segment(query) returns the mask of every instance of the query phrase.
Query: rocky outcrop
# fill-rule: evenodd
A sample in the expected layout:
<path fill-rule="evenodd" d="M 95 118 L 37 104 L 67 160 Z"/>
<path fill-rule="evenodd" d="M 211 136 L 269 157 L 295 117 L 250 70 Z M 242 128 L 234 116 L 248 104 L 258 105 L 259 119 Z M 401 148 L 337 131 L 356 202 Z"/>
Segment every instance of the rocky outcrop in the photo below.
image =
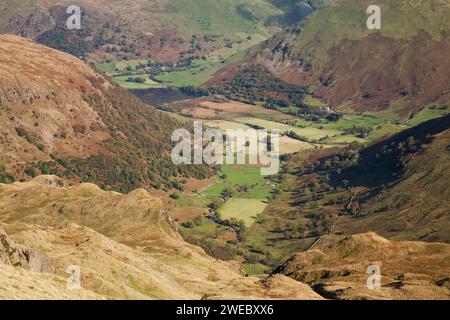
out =
<path fill-rule="evenodd" d="M 7 235 L 4 231 L 0 229 L 0 262 L 10 265 L 20 267 L 26 268 L 28 266 L 28 262 L 25 254 L 23 249 L 15 244 Z"/>
<path fill-rule="evenodd" d="M 54 273 L 54 268 L 51 259 L 44 253 L 38 250 L 34 249 L 30 249 L 24 248 L 18 245 L 10 238 L 8 236 L 5 231 L 0 229 L 0 262 L 4 264 L 9 265 L 16 267 L 20 267 L 37 273 Z"/>
<path fill-rule="evenodd" d="M 450 245 L 442 243 L 434 243 L 395 241 L 388 240 L 373 233 L 366 233 L 347 237 L 341 240 L 335 239 L 323 242 L 320 248 L 296 254 L 283 265 L 275 270 L 274 274 L 282 274 L 313 287 L 315 291 L 326 298 L 335 299 L 449 299 L 448 275 L 450 271 Z M 380 272 L 381 287 L 377 289 L 369 288 L 367 284 L 370 276 L 376 267 Z"/>

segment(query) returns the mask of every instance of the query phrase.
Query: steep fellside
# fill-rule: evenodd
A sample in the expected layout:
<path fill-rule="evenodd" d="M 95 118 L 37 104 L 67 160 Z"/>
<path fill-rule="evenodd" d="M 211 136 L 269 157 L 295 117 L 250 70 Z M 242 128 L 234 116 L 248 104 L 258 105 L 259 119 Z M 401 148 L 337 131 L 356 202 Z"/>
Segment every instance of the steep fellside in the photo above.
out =
<path fill-rule="evenodd" d="M 32 177 L 40 173 L 55 173 L 79 181 L 94 182 L 103 187 L 126 192 L 138 187 L 152 187 L 169 182 L 171 178 L 183 175 L 203 177 L 207 174 L 207 169 L 195 167 L 175 167 L 170 160 L 171 140 L 171 133 L 182 125 L 149 106 L 119 87 L 110 83 L 108 79 L 95 72 L 86 64 L 70 55 L 36 44 L 29 40 L 13 36 L 1 35 L 0 41 L 0 164 L 5 165 L 6 171 L 19 179 Z"/>
<path fill-rule="evenodd" d="M 192 56 L 201 56 L 223 47 L 230 41 L 236 42 L 247 36 L 266 37 L 279 30 L 281 26 L 286 26 L 298 22 L 322 4 L 323 0 L 296 1 L 286 0 L 224 0 L 220 1 L 200 0 L 149 0 L 115 1 L 82 0 L 77 2 L 83 13 L 81 30 L 67 30 L 66 23 L 68 17 L 67 8 L 75 3 L 70 0 L 32 0 L 22 1 L 18 4 L 12 0 L 3 0 L 0 4 L 0 32 L 14 34 L 34 39 L 43 44 L 79 56 L 88 56 L 94 60 L 119 59 L 125 56 L 136 59 L 149 59 L 171 61 Z M 199 50 L 192 50 L 191 43 L 196 40 Z"/>
<path fill-rule="evenodd" d="M 330 245 L 324 245 L 320 248 L 297 254 L 277 269 L 274 273 L 281 273 L 299 281 L 313 286 L 316 291 L 329 298 L 340 299 L 435 299 L 448 300 L 450 285 L 450 245 L 439 243 L 407 242 L 390 241 L 372 233 L 367 233 L 348 237 Z M 369 267 L 374 265 L 379 267 L 381 274 L 381 288 L 377 290 L 367 288 L 368 277 L 372 275 L 367 271 Z"/>
<path fill-rule="evenodd" d="M 315 96 L 324 100 L 333 107 L 350 107 L 360 111 L 378 111 L 388 109 L 396 102 L 400 106 L 393 111 L 406 119 L 414 114 L 422 107 L 431 103 L 447 103 L 450 99 L 450 22 L 449 18 L 450 6 L 446 0 L 391 1 L 385 0 L 376 2 L 382 9 L 382 30 L 368 30 L 366 26 L 367 15 L 366 10 L 372 2 L 356 0 L 334 0 L 327 6 L 313 13 L 296 27 L 290 28 L 276 35 L 251 52 L 247 57 L 246 63 L 263 65 L 280 78 L 294 84 L 311 86 Z M 229 67 L 218 72 L 215 78 L 215 84 L 231 81 L 241 67 L 242 63 L 237 66 Z"/>
<path fill-rule="evenodd" d="M 32 274 L 19 266 L 0 269 L 0 292 L 0 298 L 76 298 L 75 293 L 85 298 L 132 299 L 266 299 L 322 299 L 307 286 L 280 275 L 263 280 L 246 277 L 238 271 L 237 265 L 216 260 L 206 255 L 201 249 L 185 243 L 180 237 L 162 207 L 160 200 L 152 197 L 144 190 L 137 190 L 127 195 L 103 191 L 95 185 L 85 184 L 74 187 L 57 187 L 63 183 L 55 176 L 41 176 L 30 182 L 5 185 L 0 184 L 0 226 L 15 242 L 25 246 L 39 248 L 51 258 L 56 275 Z M 82 291 L 77 291 L 73 294 L 66 287 L 67 270 L 69 266 L 80 266 Z M 36 290 L 25 290 L 28 285 L 36 286 Z"/>
<path fill-rule="evenodd" d="M 352 204 L 358 207 L 350 216 L 345 216 L 336 224 L 336 230 L 349 234 L 364 232 L 370 230 L 392 239 L 404 240 L 439 241 L 450 243 L 450 115 L 429 121 L 362 150 L 357 165 L 343 171 L 341 175 L 332 176 L 332 180 L 339 181 L 347 180 L 353 195 Z"/>

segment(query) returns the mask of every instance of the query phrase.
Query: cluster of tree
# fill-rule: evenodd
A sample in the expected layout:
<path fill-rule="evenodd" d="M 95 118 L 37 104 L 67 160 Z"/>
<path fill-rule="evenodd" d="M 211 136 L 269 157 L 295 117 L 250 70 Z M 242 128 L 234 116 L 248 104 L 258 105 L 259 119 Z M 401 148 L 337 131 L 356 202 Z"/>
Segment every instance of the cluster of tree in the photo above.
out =
<path fill-rule="evenodd" d="M 362 148 L 360 144 L 354 142 L 345 150 L 326 158 L 315 164 L 313 171 L 318 172 L 329 172 L 333 180 L 343 187 L 347 187 L 356 183 L 362 183 L 372 185 L 382 185 L 393 181 L 402 175 L 412 154 L 416 153 L 420 150 L 422 145 L 432 140 L 432 136 L 425 136 L 420 140 L 412 135 L 407 137 L 398 136 L 366 148 Z"/>
<path fill-rule="evenodd" d="M 369 135 L 372 130 L 372 128 L 357 126 L 356 127 L 355 125 L 350 128 L 345 129 L 343 132 L 343 134 L 348 135 L 350 134 L 360 138 L 365 138 Z"/>
<path fill-rule="evenodd" d="M 289 131 L 285 132 L 285 135 L 293 139 L 306 142 L 309 142 L 309 139 L 303 136 L 301 136 L 294 131 L 290 130 L 292 131 Z"/>
<path fill-rule="evenodd" d="M 140 63 L 134 67 L 130 65 L 123 70 L 116 69 L 117 74 L 112 77 L 132 76 L 143 75 L 148 75 L 149 79 L 159 82 L 156 77 L 164 73 L 177 72 L 189 70 L 192 68 L 192 58 L 187 59 L 176 62 L 159 62 L 149 61 L 146 63 Z M 145 79 L 142 77 L 130 77 L 126 80 L 129 82 L 133 82 L 144 83 Z"/>
<path fill-rule="evenodd" d="M 437 105 L 430 107 L 430 109 L 435 110 L 448 110 L 449 106 L 448 108 L 448 104 L 444 104 L 442 105 Z"/>
<path fill-rule="evenodd" d="M 360 154 L 359 152 L 363 146 L 356 142 L 352 142 L 346 149 L 331 157 L 317 163 L 315 169 L 316 170 L 335 171 L 339 173 L 343 170 L 357 165 L 360 158 Z"/>
<path fill-rule="evenodd" d="M 145 79 L 141 77 L 137 77 L 133 78 L 130 77 L 125 81 L 129 82 L 133 82 L 142 84 L 146 82 L 146 79 Z"/>
<path fill-rule="evenodd" d="M 0 183 L 6 184 L 13 183 L 15 180 L 14 176 L 6 172 L 5 166 L 0 164 Z"/>
<path fill-rule="evenodd" d="M 220 197 L 225 201 L 226 201 L 232 197 L 233 197 L 234 191 L 230 188 L 226 188 L 221 192 Z"/>
<path fill-rule="evenodd" d="M 72 31 L 62 26 L 56 26 L 56 27 L 38 36 L 37 41 L 48 46 L 71 54 L 78 57 L 83 56 L 92 51 L 96 46 L 100 46 L 102 42 L 101 38 L 96 38 L 95 43 L 92 42 L 92 40 L 87 40 L 89 35 L 87 31 L 82 29 L 78 31 L 75 36 Z"/>
<path fill-rule="evenodd" d="M 285 82 L 280 79 L 275 77 L 263 66 L 249 66 L 240 72 L 233 81 L 221 87 L 211 87 L 207 89 L 209 94 L 218 94 L 223 95 L 229 99 L 254 104 L 258 102 L 263 103 L 266 107 L 271 108 L 285 107 L 290 105 L 301 106 L 304 96 L 307 91 L 307 87 L 291 85 Z"/>
<path fill-rule="evenodd" d="M 198 87 L 189 86 L 185 87 L 181 87 L 180 90 L 182 93 L 188 96 L 197 97 L 207 96 L 210 95 L 209 90 L 207 89 L 202 88 Z"/>

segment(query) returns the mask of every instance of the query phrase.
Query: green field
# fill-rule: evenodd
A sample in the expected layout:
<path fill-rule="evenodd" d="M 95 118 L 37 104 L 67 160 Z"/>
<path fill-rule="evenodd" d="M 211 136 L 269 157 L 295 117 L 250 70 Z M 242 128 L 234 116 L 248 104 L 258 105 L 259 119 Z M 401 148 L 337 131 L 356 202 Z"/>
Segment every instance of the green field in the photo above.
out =
<path fill-rule="evenodd" d="M 207 57 L 205 60 L 201 59 L 195 59 L 193 62 L 193 67 L 189 70 L 169 73 L 161 74 L 155 78 L 169 86 L 179 87 L 188 86 L 198 86 L 209 80 L 214 74 L 227 64 L 234 62 L 243 58 L 247 52 L 247 48 L 245 48 L 235 53 L 223 60 Z"/>
<path fill-rule="evenodd" d="M 404 127 L 398 125 L 388 124 L 389 125 L 385 125 L 378 129 L 374 129 L 369 135 L 367 139 L 369 141 L 373 141 L 382 138 L 382 137 L 396 133 L 406 129 L 406 126 L 402 126 Z"/>
<path fill-rule="evenodd" d="M 409 125 L 414 126 L 426 121 L 442 116 L 448 113 L 449 112 L 448 105 L 447 108 L 445 108 L 441 110 L 437 109 L 433 109 L 430 107 L 425 108 L 416 115 L 413 119 L 408 122 Z"/>
<path fill-rule="evenodd" d="M 201 191 L 200 195 L 206 203 L 215 202 L 220 204 L 218 212 L 221 214 L 222 219 L 236 218 L 238 220 L 244 220 L 247 226 L 252 226 L 256 216 L 262 212 L 267 205 L 267 200 L 270 196 L 270 192 L 274 186 L 261 175 L 259 167 L 242 165 L 222 165 L 221 170 L 223 180 L 218 178 L 217 182 Z M 220 199 L 221 193 L 225 190 L 230 190 L 233 194 L 231 198 L 224 202 Z M 244 192 L 238 189 L 243 186 L 247 186 L 248 190 Z"/>
<path fill-rule="evenodd" d="M 140 60 L 127 60 L 129 61 L 124 60 L 113 62 L 104 63 L 100 64 L 96 64 L 96 68 L 101 71 L 106 73 L 109 75 L 113 75 L 121 72 L 122 71 L 126 70 L 126 68 L 130 66 L 134 68 L 140 64 L 144 64 L 148 62 L 148 60 L 138 59 Z"/>
<path fill-rule="evenodd" d="M 260 276 L 262 275 L 267 276 L 266 273 L 268 269 L 268 267 L 262 264 L 258 263 L 254 264 L 244 264 L 242 268 L 243 268 L 243 270 L 247 275 L 254 276 Z"/>
<path fill-rule="evenodd" d="M 195 194 L 181 194 L 177 200 L 176 199 L 176 204 L 181 207 L 189 208 L 196 207 L 201 207 L 205 206 L 205 202 L 204 199 Z"/>
<path fill-rule="evenodd" d="M 223 190 L 227 188 L 236 188 L 236 186 L 248 185 L 252 187 L 248 192 L 242 195 L 237 194 L 233 197 L 239 197 L 252 198 L 262 200 L 269 196 L 270 188 L 265 178 L 261 174 L 259 166 L 235 165 L 222 165 L 220 171 L 225 177 L 224 181 L 219 179 L 217 183 L 201 191 L 201 195 L 211 199 L 219 197 Z"/>
<path fill-rule="evenodd" d="M 322 125 L 327 129 L 342 130 L 349 129 L 355 126 L 369 128 L 374 128 L 383 125 L 387 123 L 387 121 L 383 119 L 368 115 L 355 115 L 347 114 L 337 121 Z"/>
<path fill-rule="evenodd" d="M 101 71 L 109 75 L 116 73 L 116 62 L 107 62 L 109 63 L 96 64 L 96 68 Z"/>
<path fill-rule="evenodd" d="M 310 95 L 305 95 L 305 97 L 303 101 L 306 105 L 313 107 L 319 108 L 321 107 L 325 107 L 328 105 L 317 99 L 315 98 Z"/>
<path fill-rule="evenodd" d="M 137 76 L 121 76 L 113 77 L 113 80 L 122 87 L 128 89 L 141 89 L 156 88 L 160 88 L 165 87 L 164 85 L 156 82 L 148 78 L 148 76 L 143 75 L 139 75 Z M 131 77 L 132 78 L 141 78 L 145 79 L 145 83 L 128 82 L 127 79 Z"/>
<path fill-rule="evenodd" d="M 314 140 L 327 137 L 328 136 L 330 137 L 341 134 L 338 130 L 332 129 L 321 129 L 313 127 L 308 127 L 304 128 L 293 126 L 286 124 L 267 120 L 255 118 L 244 117 L 236 119 L 237 122 L 248 124 L 255 125 L 262 127 L 268 130 L 278 129 L 282 133 L 292 131 L 301 136 L 307 139 Z"/>
<path fill-rule="evenodd" d="M 263 203 L 261 200 L 255 199 L 233 198 L 229 199 L 223 207 L 218 210 L 223 220 L 224 219 L 229 219 L 234 218 L 238 220 L 244 220 L 246 227 L 251 227 L 256 220 L 256 216 L 263 212 L 266 207 L 267 207 L 267 203 Z"/>

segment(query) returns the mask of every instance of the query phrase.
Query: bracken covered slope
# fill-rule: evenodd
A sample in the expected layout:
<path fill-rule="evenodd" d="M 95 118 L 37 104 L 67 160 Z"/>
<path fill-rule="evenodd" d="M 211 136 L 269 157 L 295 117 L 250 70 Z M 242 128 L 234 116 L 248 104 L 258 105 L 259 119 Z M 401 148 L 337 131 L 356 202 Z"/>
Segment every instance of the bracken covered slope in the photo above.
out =
<path fill-rule="evenodd" d="M 195 174 L 200 177 L 205 175 L 206 169 L 175 167 L 170 160 L 171 140 L 171 133 L 182 125 L 164 114 L 145 104 L 125 90 L 113 84 L 103 76 L 97 73 L 86 64 L 70 55 L 43 46 L 16 36 L 0 35 L 0 162 L 17 178 L 25 178 L 40 173 L 56 173 L 77 180 L 93 182 L 103 187 L 126 192 L 141 186 L 146 187 L 167 182 L 171 176 Z"/>
<path fill-rule="evenodd" d="M 144 190 L 137 190 L 127 195 L 103 191 L 95 185 L 85 184 L 74 187 L 61 187 L 62 181 L 54 176 L 40 176 L 32 181 L 24 183 L 0 184 L 0 228 L 6 231 L 10 238 L 21 246 L 39 249 L 51 258 L 55 274 L 33 273 L 19 266 L 0 267 L 0 298 L 63 298 L 154 299 L 198 299 L 202 298 L 217 299 L 227 298 L 232 299 L 322 299 L 307 286 L 279 274 L 262 281 L 256 278 L 246 277 L 239 271 L 237 265 L 216 260 L 206 255 L 203 250 L 188 244 L 182 240 L 165 212 L 159 199 L 153 198 Z M 73 265 L 81 268 L 81 285 L 83 290 L 66 290 L 67 268 Z"/>
<path fill-rule="evenodd" d="M 288 0 L 224 0 L 220 1 L 200 0 L 142 0 L 122 1 L 100 0 L 80 0 L 76 4 L 80 6 L 83 13 L 81 30 L 67 30 L 66 23 L 68 17 L 67 8 L 75 3 L 70 0 L 28 0 L 18 3 L 14 0 L 3 0 L 0 4 L 0 33 L 9 33 L 31 38 L 51 47 L 80 56 L 88 56 L 93 59 L 120 58 L 124 56 L 137 59 L 176 60 L 182 56 L 189 57 L 190 53 L 192 36 L 196 36 L 196 41 L 203 48 L 195 50 L 195 55 L 202 55 L 224 47 L 228 41 L 238 41 L 247 36 L 268 36 L 283 26 L 298 22 L 322 4 L 323 0 L 296 1 Z"/>

